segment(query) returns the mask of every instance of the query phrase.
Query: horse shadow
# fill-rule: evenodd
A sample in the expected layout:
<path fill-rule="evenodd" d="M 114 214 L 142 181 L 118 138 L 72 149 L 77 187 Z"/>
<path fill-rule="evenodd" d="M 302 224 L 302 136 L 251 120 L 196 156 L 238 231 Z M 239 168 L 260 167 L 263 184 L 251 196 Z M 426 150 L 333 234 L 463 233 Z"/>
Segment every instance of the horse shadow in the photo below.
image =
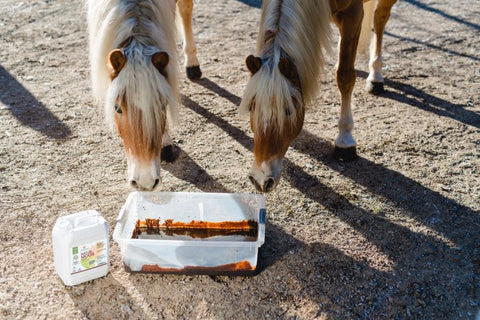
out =
<path fill-rule="evenodd" d="M 480 25 L 470 22 L 452 15 L 446 13 L 440 10 L 426 4 L 420 2 L 416 0 L 404 0 L 405 2 L 424 10 L 430 12 L 437 14 L 444 18 L 451 20 L 477 30 L 480 30 Z"/>
<path fill-rule="evenodd" d="M 420 185 L 407 177 L 364 159 L 351 163 L 336 164 L 320 157 L 327 166 L 340 171 L 356 183 L 381 196 L 401 214 L 418 221 L 411 226 L 404 225 L 396 219 L 388 219 L 385 212 L 375 213 L 355 205 L 345 196 L 324 185 L 297 165 L 287 160 L 284 177 L 292 186 L 314 201 L 320 204 L 352 229 L 354 234 L 358 233 L 381 254 L 385 255 L 390 263 L 391 271 L 381 273 L 378 269 L 365 271 L 372 274 L 366 284 L 360 279 L 351 278 L 360 275 L 353 271 L 345 280 L 360 289 L 354 294 L 359 306 L 362 305 L 362 299 L 373 298 L 369 291 L 374 290 L 375 299 L 354 310 L 349 310 L 348 303 L 342 308 L 343 316 L 362 319 L 379 318 L 403 318 L 420 310 L 428 317 L 433 318 L 441 312 L 448 318 L 456 318 L 460 312 L 474 312 L 479 300 L 478 289 L 480 254 L 478 248 L 480 244 L 480 217 L 478 213 Z M 351 295 L 349 290 L 335 293 L 337 301 L 346 303 Z M 436 206 L 437 211 L 430 211 L 432 203 Z M 435 230 L 437 234 L 425 230 L 427 229 Z M 333 285 L 345 285 L 334 281 Z M 345 277 L 341 272 L 338 276 Z"/>
<path fill-rule="evenodd" d="M 455 104 L 446 100 L 436 97 L 419 89 L 418 89 L 411 85 L 385 78 L 384 82 L 386 86 L 385 91 L 381 96 L 390 99 L 433 113 L 439 116 L 451 118 L 462 123 L 479 128 L 480 128 L 480 114 L 473 111 L 468 110 L 464 104 Z M 368 76 L 367 72 L 357 70 L 357 76 L 366 79 Z M 389 87 L 397 91 L 388 90 Z"/>
<path fill-rule="evenodd" d="M 261 8 L 262 2 L 262 0 L 237 0 L 249 6 L 256 8 Z"/>
<path fill-rule="evenodd" d="M 17 120 L 21 123 L 39 132 L 48 137 L 60 140 L 64 140 L 70 136 L 71 132 L 70 128 L 49 111 L 45 105 L 39 101 L 20 83 L 4 68 L 0 64 L 0 86 L 3 90 L 0 90 L 0 100 Z"/>
<path fill-rule="evenodd" d="M 212 177 L 201 167 L 183 150 L 175 146 L 175 152 L 178 156 L 174 163 L 166 163 L 162 165 L 162 168 L 166 170 L 171 174 L 181 180 L 186 181 L 192 184 L 196 187 L 204 192 L 228 192 L 230 191 Z"/>
<path fill-rule="evenodd" d="M 480 256 L 480 212 L 474 210 L 425 187 L 400 173 L 387 168 L 362 157 L 353 162 L 339 162 L 330 155 L 334 147 L 329 143 L 304 130 L 291 146 L 297 151 L 306 154 L 343 175 L 381 199 L 385 205 L 377 212 L 364 209 L 353 203 L 350 199 L 321 183 L 318 178 L 312 176 L 298 165 L 286 160 L 284 178 L 295 188 L 311 199 L 323 206 L 361 235 L 392 262 L 392 271 L 385 273 L 373 272 L 376 284 L 382 284 L 374 289 L 378 298 L 356 318 L 381 318 L 387 314 L 389 318 L 404 317 L 421 309 L 425 315 L 429 315 L 433 318 L 439 309 L 444 313 L 446 318 L 456 318 L 461 311 L 473 313 L 479 302 Z M 388 212 L 393 209 L 399 215 L 414 221 L 413 226 L 407 227 L 397 220 L 387 219 Z M 368 294 L 362 290 L 358 294 Z"/>
<path fill-rule="evenodd" d="M 425 187 L 400 173 L 361 157 L 356 162 L 340 163 L 327 155 L 334 147 L 305 130 L 292 146 L 297 150 L 314 158 L 381 198 L 387 207 L 392 207 L 407 219 L 413 220 L 417 226 L 408 228 L 385 218 L 385 213 L 368 211 L 353 204 L 344 196 L 323 185 L 297 165 L 288 162 L 285 172 L 286 179 L 296 188 L 310 198 L 326 207 L 385 254 L 394 264 L 393 274 L 384 280 L 388 283 L 397 283 L 397 289 L 383 292 L 388 297 L 393 297 L 395 301 L 412 301 L 407 305 L 434 306 L 438 310 L 443 310 L 447 318 L 456 318 L 456 312 L 472 309 L 479 303 L 480 253 L 480 212 L 474 210 Z M 421 296 L 418 301 L 408 299 L 408 292 L 412 293 L 414 287 L 422 293 L 413 292 L 416 297 Z M 452 283 L 457 294 L 448 294 Z M 434 308 L 427 308 L 433 317 Z M 434 230 L 433 234 L 427 230 Z"/>
<path fill-rule="evenodd" d="M 202 116 L 210 122 L 214 124 L 221 129 L 247 149 L 249 150 L 253 150 L 253 139 L 247 135 L 244 131 L 232 125 L 227 121 L 211 112 L 199 104 L 188 97 L 182 95 L 182 102 L 184 106 L 198 114 Z M 229 92 L 222 88 L 217 85 L 213 86 L 211 85 L 211 81 L 206 79 L 202 79 L 204 84 L 207 83 L 211 87 L 220 92 Z M 236 96 L 231 93 L 229 93 L 229 96 Z M 240 99 L 238 96 L 235 100 Z M 219 87 L 222 90 L 218 90 Z"/>
<path fill-rule="evenodd" d="M 201 190 L 205 192 L 230 192 L 227 188 L 214 179 L 202 168 L 183 150 L 176 146 L 174 152 L 178 156 L 174 163 L 165 163 L 162 167 L 173 175 L 179 179 L 186 181 L 194 185 Z M 219 117 L 188 97 L 183 95 L 181 97 L 184 106 L 202 116 L 226 132 L 246 148 L 253 148 L 253 141 L 241 130 Z M 228 93 L 228 92 L 207 79 L 201 79 L 195 82 L 199 82 L 222 93 L 221 89 Z M 228 95 L 234 96 L 232 93 Z"/>
<path fill-rule="evenodd" d="M 480 57 L 452 50 L 436 45 L 423 41 L 412 38 L 409 38 L 404 36 L 400 36 L 392 33 L 388 31 L 384 31 L 384 34 L 393 38 L 401 40 L 401 41 L 410 42 L 423 46 L 444 52 L 445 52 L 452 55 L 464 57 L 475 61 L 480 61 Z M 415 47 L 408 50 L 414 51 L 418 50 Z"/>
<path fill-rule="evenodd" d="M 465 231 L 468 230 L 480 240 L 480 213 L 474 210 L 425 187 L 402 174 L 360 156 L 355 162 L 339 162 L 331 156 L 325 156 L 331 154 L 334 148 L 332 144 L 321 139 L 304 129 L 301 134 L 292 144 L 292 148 L 317 160 L 363 187 L 372 193 L 389 201 L 399 208 L 406 214 L 435 230 L 458 245 L 465 246 L 471 248 L 475 240 L 470 237 L 465 237 Z M 290 166 L 301 170 L 298 166 L 291 164 Z"/>
<path fill-rule="evenodd" d="M 226 99 L 236 106 L 238 107 L 239 106 L 241 102 L 241 98 L 232 93 L 218 85 L 218 84 L 205 77 L 200 79 L 194 82 L 213 92 Z M 185 96 L 184 100 L 188 101 L 186 97 Z"/>

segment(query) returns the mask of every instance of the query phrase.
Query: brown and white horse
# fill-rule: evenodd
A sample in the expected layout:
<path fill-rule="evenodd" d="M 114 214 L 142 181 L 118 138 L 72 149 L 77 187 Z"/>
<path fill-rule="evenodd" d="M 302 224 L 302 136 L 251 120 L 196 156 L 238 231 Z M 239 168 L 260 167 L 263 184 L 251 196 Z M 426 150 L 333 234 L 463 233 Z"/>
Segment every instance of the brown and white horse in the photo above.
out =
<path fill-rule="evenodd" d="M 107 122 L 116 128 L 123 141 L 128 163 L 128 179 L 135 188 L 151 190 L 160 182 L 160 159 L 173 160 L 173 148 L 168 129 L 176 115 L 179 103 L 178 72 L 175 33 L 175 17 L 177 8 L 183 24 L 184 50 L 188 78 L 193 79 L 200 78 L 201 74 L 196 54 L 196 48 L 192 34 L 192 0 L 88 0 L 89 54 L 93 92 L 96 99 L 104 103 Z"/>
<path fill-rule="evenodd" d="M 244 113 L 250 112 L 250 122 L 254 137 L 254 161 L 249 177 L 257 190 L 264 192 L 271 191 L 278 183 L 282 169 L 282 160 L 290 144 L 299 134 L 303 125 L 306 106 L 310 105 L 318 90 L 319 76 L 324 64 L 324 54 L 330 50 L 331 34 L 330 23 L 332 19 L 340 31 L 339 53 L 337 71 L 337 85 L 341 94 L 341 105 L 340 118 L 338 123 L 339 133 L 335 141 L 335 155 L 345 160 L 356 158 L 356 142 L 352 134 L 353 118 L 351 107 L 351 98 L 356 78 L 354 65 L 363 21 L 368 35 L 362 37 L 366 42 L 370 40 L 371 19 L 374 6 L 366 0 L 263 0 L 259 34 L 257 40 L 257 53 L 247 57 L 246 63 L 251 75 L 241 102 L 240 111 Z M 397 0 L 378 0 L 373 19 L 374 34 L 370 58 L 370 71 L 367 81 L 367 90 L 374 93 L 380 92 L 383 88 L 381 49 L 383 31 L 389 17 L 391 8 Z M 364 19 L 363 2 L 367 2 L 366 9 L 368 13 Z"/>

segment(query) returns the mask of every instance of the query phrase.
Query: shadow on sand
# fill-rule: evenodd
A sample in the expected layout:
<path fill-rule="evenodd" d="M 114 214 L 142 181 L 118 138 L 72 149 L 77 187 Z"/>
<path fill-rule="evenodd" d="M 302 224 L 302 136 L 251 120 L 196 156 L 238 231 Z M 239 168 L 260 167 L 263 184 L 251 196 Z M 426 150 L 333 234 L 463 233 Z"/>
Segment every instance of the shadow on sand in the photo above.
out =
<path fill-rule="evenodd" d="M 443 117 L 447 117 L 468 125 L 480 128 L 480 114 L 467 109 L 467 106 L 463 104 L 455 104 L 446 100 L 436 97 L 411 85 L 385 78 L 385 92 L 380 95 L 383 97 L 388 98 L 435 114 Z M 366 79 L 368 75 L 366 72 L 357 70 L 357 76 Z M 390 90 L 387 88 L 391 88 L 397 91 Z"/>
<path fill-rule="evenodd" d="M 6 70 L 0 65 L 0 96 L 0 100 L 17 120 L 21 123 L 37 131 L 50 138 L 65 140 L 71 135 L 71 129 L 67 126 L 53 114 L 48 109 L 44 104 L 39 101 L 20 83 Z"/>

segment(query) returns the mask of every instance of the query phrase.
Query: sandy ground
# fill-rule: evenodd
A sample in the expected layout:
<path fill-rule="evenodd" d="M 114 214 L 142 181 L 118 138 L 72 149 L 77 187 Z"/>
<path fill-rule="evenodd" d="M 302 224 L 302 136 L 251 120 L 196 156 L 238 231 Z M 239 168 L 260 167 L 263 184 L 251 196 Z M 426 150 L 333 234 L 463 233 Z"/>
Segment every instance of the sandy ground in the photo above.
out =
<path fill-rule="evenodd" d="M 359 160 L 349 163 L 337 162 L 330 156 L 339 112 L 339 95 L 334 82 L 334 56 L 328 61 L 322 89 L 313 107 L 307 112 L 304 130 L 288 151 L 282 181 L 274 192 L 267 195 L 267 237 L 260 253 L 260 274 L 251 277 L 156 275 L 130 274 L 124 271 L 119 246 L 111 241 L 111 271 L 106 277 L 73 287 L 65 287 L 53 269 L 51 230 L 57 217 L 90 208 L 100 211 L 109 223 L 111 236 L 119 210 L 131 190 L 125 180 L 126 161 L 119 138 L 104 125 L 102 108 L 94 104 L 90 91 L 85 17 L 80 2 L 0 0 L 0 319 L 346 319 L 475 319 L 480 307 L 480 8 L 470 1 L 398 0 L 388 25 L 384 48 L 386 93 L 378 98 L 364 92 L 366 59 L 359 56 L 354 111 Z M 184 101 L 174 139 L 181 152 L 177 162 L 163 165 L 161 191 L 234 192 L 255 192 L 246 176 L 252 160 L 252 136 L 247 120 L 239 117 L 236 110 L 248 77 L 243 58 L 253 52 L 259 14 L 258 1 L 196 0 L 194 23 L 204 79 L 192 84 L 182 72 L 181 89 Z"/>

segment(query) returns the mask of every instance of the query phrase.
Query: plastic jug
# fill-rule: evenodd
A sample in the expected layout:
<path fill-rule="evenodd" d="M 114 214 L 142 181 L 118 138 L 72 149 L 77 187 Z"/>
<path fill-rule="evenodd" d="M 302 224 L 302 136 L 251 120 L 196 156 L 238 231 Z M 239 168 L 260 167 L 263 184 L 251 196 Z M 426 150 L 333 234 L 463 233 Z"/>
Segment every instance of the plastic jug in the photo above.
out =
<path fill-rule="evenodd" d="M 109 267 L 109 247 L 108 224 L 101 214 L 94 210 L 87 210 L 58 218 L 52 231 L 52 238 L 55 269 L 65 285 L 72 286 L 78 284 L 104 276 L 108 273 Z"/>

